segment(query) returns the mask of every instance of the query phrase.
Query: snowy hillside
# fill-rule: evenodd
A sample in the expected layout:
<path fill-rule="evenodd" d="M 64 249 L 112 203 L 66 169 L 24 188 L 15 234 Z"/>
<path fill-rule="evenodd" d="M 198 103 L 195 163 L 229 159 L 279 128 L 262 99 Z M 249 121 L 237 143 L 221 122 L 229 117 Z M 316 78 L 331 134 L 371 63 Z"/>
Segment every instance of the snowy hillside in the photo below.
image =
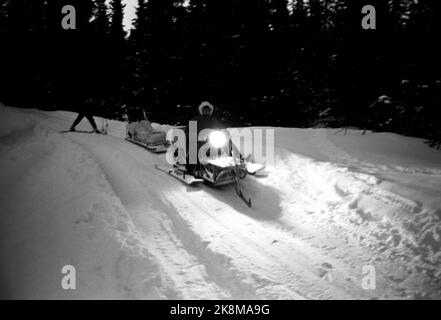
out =
<path fill-rule="evenodd" d="M 57 131 L 68 129 L 76 114 L 65 112 L 47 112 L 0 107 L 0 285 L 2 298 L 124 299 L 342 299 L 441 298 L 441 152 L 427 147 L 421 140 L 387 133 L 361 135 L 358 131 L 339 132 L 325 129 L 276 129 L 276 162 L 267 178 L 247 177 L 244 183 L 245 193 L 253 199 L 253 209 L 247 208 L 231 187 L 213 190 L 205 186 L 191 188 L 155 169 L 155 164 L 165 164 L 165 156 L 152 154 L 124 140 L 124 124 L 111 121 L 109 136 L 77 133 L 62 134 Z M 77 290 L 66 291 L 61 288 L 61 269 L 65 264 L 76 267 Z M 363 288 L 366 265 L 375 269 L 375 290 Z M 90 129 L 86 120 L 77 129 Z"/>

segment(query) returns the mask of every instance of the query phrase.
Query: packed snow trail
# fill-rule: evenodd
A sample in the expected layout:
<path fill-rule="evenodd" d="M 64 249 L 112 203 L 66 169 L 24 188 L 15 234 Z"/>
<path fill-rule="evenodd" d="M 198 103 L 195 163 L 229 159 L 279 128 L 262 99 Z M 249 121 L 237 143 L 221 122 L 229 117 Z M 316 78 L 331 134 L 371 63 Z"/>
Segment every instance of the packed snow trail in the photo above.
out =
<path fill-rule="evenodd" d="M 123 140 L 124 128 L 122 123 L 111 121 L 109 136 L 56 132 L 68 128 L 75 115 L 67 112 L 52 113 L 2 108 L 1 152 L 2 185 L 1 211 L 4 219 L 1 224 L 2 237 L 0 278 L 3 283 L 30 273 L 36 268 L 41 276 L 38 282 L 20 280 L 20 289 L 9 282 L 7 296 L 20 297 L 103 298 L 248 299 L 360 299 L 383 298 L 440 298 L 441 228 L 441 154 L 422 145 L 420 140 L 385 134 L 385 143 L 352 131 L 347 137 L 325 130 L 276 129 L 277 161 L 268 178 L 258 179 L 249 176 L 244 183 L 247 195 L 253 199 L 253 209 L 248 209 L 230 188 L 187 187 L 154 168 L 156 164 L 165 164 L 164 156 L 151 154 Z M 58 288 L 61 265 L 68 263 L 78 267 L 79 288 L 72 295 Z M 363 284 L 365 266 L 375 267 L 376 290 L 365 290 Z M 394 153 L 388 153 L 388 140 L 394 140 Z M 18 261 L 28 261 L 30 265 L 17 269 Z M 49 249 L 40 235 L 48 232 Z M 409 150 L 404 149 L 410 144 L 415 148 L 416 156 Z M 29 252 L 38 255 L 37 259 L 29 258 Z M 29 224 L 18 215 L 27 215 Z M 375 154 L 375 148 L 382 150 L 382 155 Z M 371 147 L 371 155 L 362 154 Z"/>

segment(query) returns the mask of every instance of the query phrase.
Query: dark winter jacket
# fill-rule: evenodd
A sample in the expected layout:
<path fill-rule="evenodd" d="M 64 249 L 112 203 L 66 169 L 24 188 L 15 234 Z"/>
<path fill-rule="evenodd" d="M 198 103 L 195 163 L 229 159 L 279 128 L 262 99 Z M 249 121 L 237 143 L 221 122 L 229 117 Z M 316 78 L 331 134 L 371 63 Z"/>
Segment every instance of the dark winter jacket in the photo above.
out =
<path fill-rule="evenodd" d="M 197 122 L 197 131 L 198 135 L 202 130 L 209 129 L 223 129 L 225 128 L 215 117 L 211 116 L 198 115 L 190 120 L 191 121 Z"/>
<path fill-rule="evenodd" d="M 221 124 L 217 119 L 212 116 L 210 116 L 199 115 L 189 120 L 197 123 L 197 134 L 196 136 L 192 135 L 191 136 L 189 132 L 190 126 L 189 128 L 190 122 L 187 127 L 185 131 L 187 139 L 187 150 L 189 150 L 190 139 L 191 140 L 195 138 L 197 139 L 196 141 L 198 150 L 200 149 L 203 144 L 204 146 L 205 141 L 198 141 L 200 132 L 203 130 L 208 129 L 225 129 L 224 125 Z M 187 161 L 189 160 L 188 156 L 190 155 L 187 152 Z"/>

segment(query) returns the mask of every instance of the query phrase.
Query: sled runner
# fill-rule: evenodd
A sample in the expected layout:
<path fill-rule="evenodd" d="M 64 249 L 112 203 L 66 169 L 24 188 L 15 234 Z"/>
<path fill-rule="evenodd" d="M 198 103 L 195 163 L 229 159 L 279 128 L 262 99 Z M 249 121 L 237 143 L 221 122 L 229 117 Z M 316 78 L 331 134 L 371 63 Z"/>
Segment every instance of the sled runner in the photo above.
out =
<path fill-rule="evenodd" d="M 159 154 L 167 152 L 167 150 L 170 145 L 168 142 L 161 143 L 157 144 L 148 144 L 141 142 L 129 137 L 128 136 L 125 140 L 132 143 L 144 148 L 149 151 L 155 153 Z"/>

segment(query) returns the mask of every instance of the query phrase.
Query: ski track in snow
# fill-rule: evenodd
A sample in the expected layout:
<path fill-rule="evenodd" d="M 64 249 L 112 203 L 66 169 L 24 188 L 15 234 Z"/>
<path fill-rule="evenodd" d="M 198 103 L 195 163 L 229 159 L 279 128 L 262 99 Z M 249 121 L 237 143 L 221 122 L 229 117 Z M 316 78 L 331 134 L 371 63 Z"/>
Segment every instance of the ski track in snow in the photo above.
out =
<path fill-rule="evenodd" d="M 68 127 L 74 115 L 63 113 L 44 113 L 31 110 L 23 112 L 29 120 L 23 129 L 5 134 L 9 142 L 2 145 L 10 153 L 27 139 L 54 139 L 60 141 L 75 154 L 83 155 L 82 165 L 95 168 L 102 176 L 98 187 L 108 200 L 96 204 L 74 223 L 90 227 L 96 218 L 96 211 L 119 247 L 114 274 L 120 297 L 129 298 L 200 299 L 364 299 L 387 298 L 441 298 L 440 209 L 396 193 L 386 185 L 384 177 L 393 174 L 428 175 L 435 179 L 441 178 L 438 171 L 413 168 L 382 167 L 362 162 L 339 149 L 328 139 L 326 131 L 316 129 L 311 136 L 311 144 L 329 157 L 329 162 L 317 161 L 283 149 L 277 149 L 276 168 L 270 168 L 270 177 L 261 179 L 248 177 L 244 183 L 246 195 L 253 199 L 253 208 L 249 209 L 237 198 L 232 188 L 211 189 L 205 186 L 195 188 L 185 186 L 154 168 L 155 164 L 165 164 L 164 156 L 152 154 L 119 138 L 125 132 L 118 123 L 111 124 L 111 136 L 53 133 Z M 362 289 L 363 266 L 373 265 L 376 270 L 376 290 Z"/>

